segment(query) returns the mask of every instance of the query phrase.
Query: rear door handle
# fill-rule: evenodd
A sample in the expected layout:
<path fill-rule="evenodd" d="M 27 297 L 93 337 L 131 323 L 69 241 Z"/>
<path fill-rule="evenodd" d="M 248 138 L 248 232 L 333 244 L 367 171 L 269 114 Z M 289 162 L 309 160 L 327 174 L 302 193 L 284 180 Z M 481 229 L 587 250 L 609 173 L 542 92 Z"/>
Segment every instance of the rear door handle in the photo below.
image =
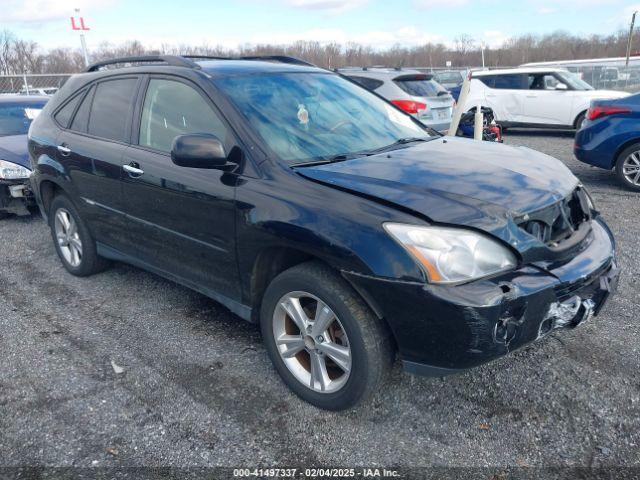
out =
<path fill-rule="evenodd" d="M 131 162 L 131 163 L 127 165 L 123 165 L 123 169 L 128 173 L 130 177 L 138 177 L 144 174 L 143 170 L 139 168 L 139 165 L 135 162 Z"/>
<path fill-rule="evenodd" d="M 67 156 L 71 154 L 71 149 L 66 146 L 66 144 L 62 144 L 57 146 L 57 150 L 64 156 Z"/>

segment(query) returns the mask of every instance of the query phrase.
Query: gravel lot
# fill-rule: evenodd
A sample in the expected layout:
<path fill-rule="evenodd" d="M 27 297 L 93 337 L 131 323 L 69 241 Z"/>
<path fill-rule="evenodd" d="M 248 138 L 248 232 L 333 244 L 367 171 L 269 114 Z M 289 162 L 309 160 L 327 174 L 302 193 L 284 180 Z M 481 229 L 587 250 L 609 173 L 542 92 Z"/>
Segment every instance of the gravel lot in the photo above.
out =
<path fill-rule="evenodd" d="M 612 173 L 581 165 L 572 157 L 572 133 L 509 132 L 506 143 L 530 146 L 562 159 L 588 187 L 618 240 L 619 262 L 625 271 L 618 292 L 601 316 L 578 330 L 562 332 L 498 361 L 461 375 L 444 378 L 419 378 L 402 373 L 398 364 L 386 389 L 362 408 L 339 414 L 322 412 L 300 401 L 280 382 L 265 353 L 257 327 L 243 322 L 218 304 L 196 293 L 127 265 L 117 264 L 103 274 L 82 280 L 67 274 L 56 257 L 48 229 L 39 217 L 27 219 L 13 218 L 0 222 L 0 353 L 0 467 L 25 466 L 91 467 L 158 466 L 192 467 L 227 466 L 502 466 L 640 466 L 640 330 L 636 314 L 640 306 L 640 197 L 619 187 Z M 116 374 L 112 362 L 124 371 Z"/>

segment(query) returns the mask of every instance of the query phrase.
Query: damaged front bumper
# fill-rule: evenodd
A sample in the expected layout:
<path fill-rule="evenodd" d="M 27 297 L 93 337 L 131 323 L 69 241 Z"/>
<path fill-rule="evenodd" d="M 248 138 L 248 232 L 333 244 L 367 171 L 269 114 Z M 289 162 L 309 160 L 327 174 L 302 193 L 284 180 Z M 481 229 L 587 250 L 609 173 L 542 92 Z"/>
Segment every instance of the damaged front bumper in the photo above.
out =
<path fill-rule="evenodd" d="M 30 187 L 29 179 L 20 179 L 18 180 L 0 180 L 0 213 L 8 213 L 22 216 L 31 214 L 29 208 L 35 206 L 35 202 Z"/>
<path fill-rule="evenodd" d="M 394 334 L 405 370 L 415 374 L 438 376 L 453 373 L 491 361 L 561 328 L 574 328 L 598 314 L 616 288 L 620 272 L 615 261 L 615 246 L 613 238 L 605 223 L 598 219 L 593 221 L 593 228 L 585 248 L 569 261 L 559 265 L 529 265 L 500 276 L 455 286 L 426 285 L 417 283 L 388 280 L 356 274 L 345 274 L 356 288 L 363 293 L 375 310 L 387 320 Z"/>

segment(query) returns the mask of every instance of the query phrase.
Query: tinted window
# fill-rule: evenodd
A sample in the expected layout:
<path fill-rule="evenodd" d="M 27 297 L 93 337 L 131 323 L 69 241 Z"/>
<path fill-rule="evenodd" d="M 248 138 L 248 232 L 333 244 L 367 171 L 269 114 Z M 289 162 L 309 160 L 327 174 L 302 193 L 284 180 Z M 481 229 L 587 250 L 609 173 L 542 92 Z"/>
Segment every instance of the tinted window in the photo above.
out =
<path fill-rule="evenodd" d="M 523 89 L 523 75 L 507 74 L 505 75 L 496 75 L 494 82 L 494 88 L 499 89 Z"/>
<path fill-rule="evenodd" d="M 85 91 L 83 91 L 78 94 L 74 96 L 71 100 L 66 103 L 67 104 L 55 114 L 55 118 L 58 123 L 62 126 L 66 128 L 69 124 L 69 122 L 74 112 L 76 107 L 80 101 L 83 97 Z"/>
<path fill-rule="evenodd" d="M 481 76 L 477 77 L 472 78 L 476 78 L 486 85 L 487 87 L 494 88 L 495 84 L 495 77 L 493 76 Z"/>
<path fill-rule="evenodd" d="M 69 129 L 80 132 L 87 132 L 87 127 L 91 106 L 91 105 L 95 90 L 95 87 L 92 87 L 89 92 L 84 98 L 74 117 Z M 82 98 L 81 94 L 79 97 Z"/>
<path fill-rule="evenodd" d="M 127 127 L 127 121 L 134 98 L 137 79 L 133 78 L 111 80 L 99 83 L 95 92 L 89 120 L 88 133 L 100 137 L 112 140 L 121 141 L 127 141 L 126 129 Z"/>
<path fill-rule="evenodd" d="M 446 94 L 447 90 L 435 81 L 423 75 L 421 76 L 417 76 L 411 77 L 405 76 L 394 79 L 394 83 L 400 87 L 404 91 L 410 95 L 422 97 L 434 97 L 440 95 Z"/>
<path fill-rule="evenodd" d="M 167 80 L 151 79 L 145 98 L 142 115 L 139 139 L 139 144 L 166 152 L 170 152 L 172 143 L 175 137 L 183 134 L 196 133 L 206 133 L 213 134 L 225 143 L 227 135 L 227 130 L 221 120 L 208 104 L 204 98 L 193 88 L 180 82 Z"/>
<path fill-rule="evenodd" d="M 365 77 L 353 76 L 347 76 L 352 80 L 360 85 L 365 88 L 372 91 L 382 86 L 384 82 L 380 80 Z"/>

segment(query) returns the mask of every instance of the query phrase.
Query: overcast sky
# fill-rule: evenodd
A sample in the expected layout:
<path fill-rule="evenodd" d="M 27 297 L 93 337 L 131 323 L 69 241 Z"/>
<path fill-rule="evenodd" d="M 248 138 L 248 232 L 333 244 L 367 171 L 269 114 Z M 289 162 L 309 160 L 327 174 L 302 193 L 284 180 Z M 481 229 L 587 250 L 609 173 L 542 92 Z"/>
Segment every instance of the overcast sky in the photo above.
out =
<path fill-rule="evenodd" d="M 368 44 L 378 48 L 386 48 L 394 44 L 413 45 L 434 41 L 449 43 L 462 32 L 490 45 L 498 45 L 506 38 L 523 33 L 546 33 L 561 29 L 575 34 L 610 33 L 619 28 L 627 28 L 632 10 L 640 9 L 640 3 L 618 0 L 384 0 L 176 0 L 0 0 L 0 28 L 7 28 L 21 37 L 38 41 L 45 48 L 60 46 L 78 46 L 78 37 L 70 28 L 70 18 L 75 7 L 79 7 L 91 31 L 86 34 L 89 48 L 105 41 L 116 43 L 138 39 L 150 45 L 187 43 L 197 45 L 205 44 L 232 47 L 245 43 L 289 43 L 296 40 L 338 41 L 342 43 L 353 41 Z"/>

